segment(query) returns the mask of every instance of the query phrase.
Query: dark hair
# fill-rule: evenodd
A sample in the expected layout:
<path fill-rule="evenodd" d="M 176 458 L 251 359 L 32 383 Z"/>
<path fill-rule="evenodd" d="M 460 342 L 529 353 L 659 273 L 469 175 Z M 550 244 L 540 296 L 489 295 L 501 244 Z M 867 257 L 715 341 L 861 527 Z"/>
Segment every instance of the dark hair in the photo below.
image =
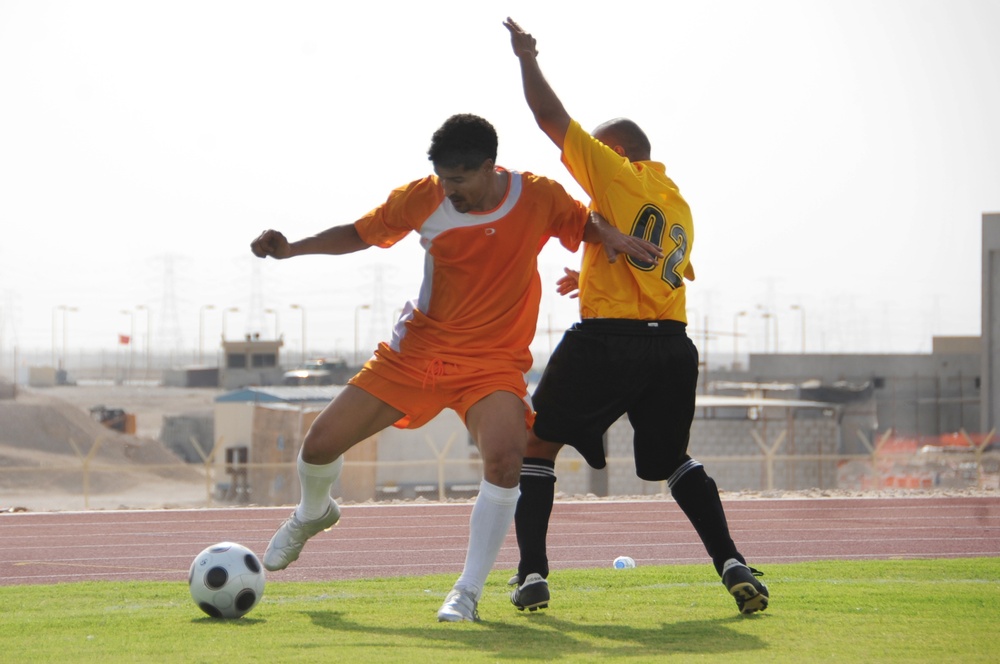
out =
<path fill-rule="evenodd" d="M 428 153 L 429 160 L 436 166 L 447 168 L 460 168 L 471 170 L 479 167 L 488 159 L 496 160 L 498 140 L 495 128 L 486 120 L 473 114 L 459 114 L 449 117 L 433 135 Z"/>

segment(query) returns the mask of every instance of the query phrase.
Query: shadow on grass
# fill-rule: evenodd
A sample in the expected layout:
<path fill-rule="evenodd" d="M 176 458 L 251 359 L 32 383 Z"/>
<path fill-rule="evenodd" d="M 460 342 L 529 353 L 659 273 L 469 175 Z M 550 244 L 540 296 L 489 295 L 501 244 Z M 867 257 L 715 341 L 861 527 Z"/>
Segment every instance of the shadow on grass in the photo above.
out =
<path fill-rule="evenodd" d="M 231 628 L 240 628 L 253 626 L 267 623 L 267 619 L 244 616 L 238 619 L 232 619 L 218 618 L 204 615 L 191 619 L 190 623 L 197 624 L 224 625 L 231 626 Z"/>
<path fill-rule="evenodd" d="M 535 616 L 529 621 L 510 623 L 480 622 L 475 629 L 462 628 L 474 626 L 436 623 L 418 627 L 375 627 L 352 622 L 339 611 L 306 611 L 315 626 L 339 632 L 356 632 L 388 646 L 393 639 L 414 640 L 412 645 L 426 647 L 436 645 L 446 650 L 491 652 L 498 658 L 520 660 L 551 660 L 583 654 L 605 655 L 617 657 L 688 654 L 721 655 L 766 649 L 766 643 L 756 636 L 743 634 L 730 628 L 727 624 L 739 619 L 691 621 L 661 624 L 659 628 L 637 627 L 615 623 L 568 622 L 547 614 Z"/>

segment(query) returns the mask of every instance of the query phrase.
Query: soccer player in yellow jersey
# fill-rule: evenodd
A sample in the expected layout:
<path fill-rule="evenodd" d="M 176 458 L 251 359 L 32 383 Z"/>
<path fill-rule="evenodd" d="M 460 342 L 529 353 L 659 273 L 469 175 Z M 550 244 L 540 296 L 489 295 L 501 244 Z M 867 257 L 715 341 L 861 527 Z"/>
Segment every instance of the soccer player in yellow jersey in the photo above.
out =
<path fill-rule="evenodd" d="M 465 113 L 451 117 L 434 133 L 428 154 L 436 173 L 392 191 L 387 201 L 358 220 L 291 243 L 279 231 L 266 230 L 250 244 L 254 255 L 281 259 L 308 254 L 345 254 L 376 246 L 386 248 L 415 231 L 426 253 L 424 275 L 418 298 L 405 307 L 389 342 L 380 343 L 373 356 L 317 418 L 305 436 L 297 464 L 301 487 L 301 502 L 273 536 L 263 556 L 264 566 L 271 571 L 283 569 L 297 559 L 307 539 L 335 525 L 341 510 L 330 495 L 348 449 L 389 426 L 416 428 L 429 421 L 446 406 L 460 414 L 482 454 L 484 477 L 470 518 L 470 537 L 464 570 L 438 612 L 439 621 L 476 621 L 482 588 L 513 520 L 522 458 L 533 413 L 526 403 L 525 374 L 531 366 L 529 346 L 535 334 L 541 289 L 536 261 L 543 244 L 553 236 L 572 251 L 584 240 L 602 242 L 610 259 L 621 250 L 641 260 L 657 260 L 659 252 L 654 245 L 616 231 L 567 194 L 557 182 L 495 166 L 498 142 L 495 130 L 485 119 Z"/>
<path fill-rule="evenodd" d="M 521 492 L 514 522 L 521 556 L 510 601 L 519 609 L 547 608 L 549 600 L 546 534 L 553 503 L 555 458 L 564 443 L 573 446 L 594 469 L 606 466 L 602 434 L 625 413 L 634 427 L 634 454 L 637 476 L 648 481 L 666 480 L 673 496 L 696 529 L 723 582 L 743 614 L 766 609 L 769 595 L 732 541 L 716 484 L 687 452 L 698 377 L 698 352 L 686 333 L 685 278 L 694 279 L 690 258 L 695 233 L 690 209 L 662 164 L 651 160 L 649 139 L 633 121 L 620 118 L 605 122 L 589 134 L 570 116 L 540 71 L 535 39 L 509 18 L 503 23 L 510 33 L 513 52 L 519 58 L 524 95 L 540 129 L 561 149 L 563 163 L 591 199 L 591 207 L 621 231 L 659 244 L 664 257 L 660 263 L 631 259 L 609 262 L 599 257 L 599 247 L 586 245 L 579 277 L 580 322 L 567 331 L 553 354 L 533 396 L 536 417 L 522 468 Z"/>

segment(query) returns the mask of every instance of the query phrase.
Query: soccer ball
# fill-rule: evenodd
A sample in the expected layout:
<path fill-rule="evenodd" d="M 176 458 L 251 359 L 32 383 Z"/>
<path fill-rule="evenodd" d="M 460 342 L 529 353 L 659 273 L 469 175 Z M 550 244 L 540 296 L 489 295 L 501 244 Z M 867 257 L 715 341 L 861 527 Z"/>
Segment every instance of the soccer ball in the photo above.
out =
<path fill-rule="evenodd" d="M 205 613 L 214 618 L 240 618 L 256 606 L 263 594 L 265 583 L 264 571 L 257 556 L 249 549 L 237 543 L 221 542 L 205 549 L 196 556 L 190 567 L 189 580 L 190 593 L 194 601 Z"/>

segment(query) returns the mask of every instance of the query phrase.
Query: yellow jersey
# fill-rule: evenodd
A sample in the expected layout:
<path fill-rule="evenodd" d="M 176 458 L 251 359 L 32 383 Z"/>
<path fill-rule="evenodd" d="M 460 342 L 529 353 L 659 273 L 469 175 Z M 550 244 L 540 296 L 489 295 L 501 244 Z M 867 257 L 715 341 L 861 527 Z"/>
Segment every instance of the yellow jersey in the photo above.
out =
<path fill-rule="evenodd" d="M 563 142 L 562 161 L 579 184 L 591 198 L 590 206 L 621 232 L 648 240 L 660 246 L 665 257 L 656 265 L 623 255 L 614 263 L 609 263 L 600 244 L 585 244 L 580 277 L 580 318 L 605 318 L 686 321 L 685 279 L 694 280 L 694 273 L 690 259 L 694 238 L 693 222 L 690 210 L 675 184 L 666 174 L 663 164 L 653 161 L 631 162 L 593 137 L 574 120 L 570 124 Z"/>

